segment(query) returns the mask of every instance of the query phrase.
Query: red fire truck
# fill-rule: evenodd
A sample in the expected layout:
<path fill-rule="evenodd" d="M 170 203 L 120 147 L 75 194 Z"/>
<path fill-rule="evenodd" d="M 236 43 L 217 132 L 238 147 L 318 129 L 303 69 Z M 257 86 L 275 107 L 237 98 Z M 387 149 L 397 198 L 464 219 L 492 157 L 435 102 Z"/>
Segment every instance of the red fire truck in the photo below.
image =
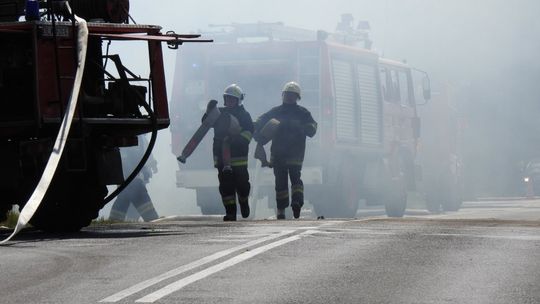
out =
<path fill-rule="evenodd" d="M 51 154 L 56 137 L 64 130 L 60 128 L 71 92 L 74 88 L 75 75 L 78 68 L 78 34 L 75 14 L 88 21 L 88 40 L 84 42 L 87 50 L 83 77 L 75 115 L 65 150 L 51 183 L 39 208 L 30 221 L 34 227 L 51 231 L 74 231 L 86 226 L 98 215 L 98 211 L 131 181 L 148 157 L 154 144 L 157 131 L 170 125 L 162 56 L 162 41 L 168 42 L 172 49 L 199 36 L 195 35 L 162 35 L 160 26 L 128 24 L 129 0 L 94 1 L 88 0 L 69 0 L 73 10 L 71 14 L 62 1 L 38 1 L 0 0 L 0 103 L 2 107 L 0 114 L 0 194 L 0 221 L 15 203 L 22 208 L 36 187 Z M 145 60 L 150 75 L 141 77 L 123 64 L 120 55 L 109 53 L 109 45 L 125 41 L 140 41 L 147 44 Z M 152 132 L 149 148 L 135 172 L 124 180 L 119 148 L 137 145 L 137 135 Z M 114 193 L 106 198 L 108 185 L 121 185 Z M 22 21 L 25 7 L 26 2 L 26 21 Z"/>
<path fill-rule="evenodd" d="M 331 34 L 287 27 L 280 23 L 260 24 L 235 24 L 211 35 L 216 41 L 211 47 L 203 48 L 193 45 L 182 49 L 177 61 L 174 90 L 171 105 L 171 122 L 173 154 L 180 155 L 180 149 L 198 124 L 209 99 L 220 99 L 223 88 L 232 83 L 238 84 L 246 94 L 244 105 L 254 119 L 269 109 L 281 103 L 281 90 L 285 82 L 296 81 L 303 87 L 301 105 L 310 110 L 319 127 L 317 136 L 308 142 L 302 175 L 306 189 L 306 198 L 313 206 L 317 215 L 328 217 L 352 217 L 356 215 L 360 199 L 365 198 L 369 204 L 385 204 L 387 215 L 397 217 L 403 216 L 406 207 L 407 190 L 415 187 L 414 164 L 420 124 L 416 111 L 416 103 L 410 68 L 404 63 L 380 58 L 377 53 L 369 49 L 371 43 L 364 32 Z M 181 166 L 177 174 L 177 186 L 196 190 L 197 202 L 203 213 L 221 213 L 216 175 L 212 166 L 211 149 L 211 135 L 207 137 L 185 166 Z M 253 199 L 269 195 L 269 206 L 274 206 L 273 195 L 274 182 L 271 170 L 261 168 L 253 160 L 250 164 Z"/>

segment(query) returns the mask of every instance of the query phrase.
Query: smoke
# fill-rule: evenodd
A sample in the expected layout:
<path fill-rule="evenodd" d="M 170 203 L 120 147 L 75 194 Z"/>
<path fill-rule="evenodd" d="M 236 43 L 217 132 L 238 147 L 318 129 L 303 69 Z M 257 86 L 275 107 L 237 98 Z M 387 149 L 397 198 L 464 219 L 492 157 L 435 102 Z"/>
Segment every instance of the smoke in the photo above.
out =
<path fill-rule="evenodd" d="M 193 0 L 184 1 L 168 0 L 155 1 L 131 0 L 131 14 L 138 23 L 160 24 L 166 30 L 174 30 L 179 33 L 195 32 L 208 29 L 209 24 L 268 22 L 280 21 L 290 26 L 314 30 L 320 29 L 333 32 L 342 12 L 353 14 L 356 21 L 365 20 L 370 22 L 375 50 L 385 57 L 407 61 L 410 65 L 428 71 L 433 82 L 433 91 L 439 91 L 448 85 L 452 87 L 459 117 L 463 127 L 461 141 L 465 179 L 470 196 L 520 194 L 520 163 L 540 155 L 540 125 L 536 118 L 540 110 L 540 61 L 536 58 L 540 52 L 540 21 L 536 14 L 540 9 L 540 2 L 533 0 L 506 1 L 502 0 L 458 1 L 407 0 L 340 0 L 336 1 L 232 0 L 227 1 Z M 171 152 L 169 130 L 160 131 L 155 157 L 159 163 L 160 173 L 154 177 L 149 189 L 161 214 L 197 212 L 192 192 L 179 190 L 175 186 L 176 161 Z M 169 97 L 173 88 L 176 52 L 164 50 Z M 117 51 L 126 53 L 124 60 L 127 66 L 138 66 L 141 59 L 120 47 Z"/>

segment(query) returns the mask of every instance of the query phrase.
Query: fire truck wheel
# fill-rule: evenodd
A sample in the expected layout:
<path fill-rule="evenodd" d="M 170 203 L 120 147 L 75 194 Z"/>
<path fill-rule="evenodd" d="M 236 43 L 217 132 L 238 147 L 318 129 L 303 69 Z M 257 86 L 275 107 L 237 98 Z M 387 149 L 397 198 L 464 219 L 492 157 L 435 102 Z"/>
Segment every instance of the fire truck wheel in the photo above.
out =
<path fill-rule="evenodd" d="M 402 217 L 404 216 L 407 204 L 407 194 L 406 185 L 403 179 L 393 179 L 389 181 L 389 185 L 388 190 L 384 193 L 385 210 L 388 217 Z"/>
<path fill-rule="evenodd" d="M 90 225 L 92 220 L 98 217 L 99 211 L 103 206 L 104 199 L 107 194 L 107 190 L 106 186 L 99 183 L 99 180 L 96 172 L 67 172 L 59 168 L 47 193 L 35 214 L 30 221 L 34 227 L 47 232 L 75 232 L 86 226 Z"/>
<path fill-rule="evenodd" d="M 203 215 L 220 215 L 224 213 L 224 208 L 221 202 L 221 199 L 219 193 L 216 188 L 197 188 L 196 191 L 196 196 L 197 204 L 200 208 Z"/>

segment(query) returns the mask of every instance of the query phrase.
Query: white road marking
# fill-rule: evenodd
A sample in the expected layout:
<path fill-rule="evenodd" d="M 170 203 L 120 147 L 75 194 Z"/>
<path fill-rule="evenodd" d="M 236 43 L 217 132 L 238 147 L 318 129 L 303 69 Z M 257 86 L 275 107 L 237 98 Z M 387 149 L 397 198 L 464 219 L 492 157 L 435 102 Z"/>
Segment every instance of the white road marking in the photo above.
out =
<path fill-rule="evenodd" d="M 323 234 L 340 234 L 349 233 L 353 234 L 372 235 L 396 235 L 402 233 L 400 232 L 394 232 L 374 231 L 362 229 L 331 229 L 329 230 L 321 231 L 318 233 Z"/>
<path fill-rule="evenodd" d="M 513 240 L 534 241 L 540 241 L 540 236 L 528 235 L 517 235 L 513 236 L 507 235 L 508 236 L 502 235 L 482 235 L 466 234 L 444 233 L 433 233 L 431 234 L 424 234 L 422 235 L 429 236 L 441 236 L 462 237 L 480 238 L 501 239 Z"/>
<path fill-rule="evenodd" d="M 117 302 L 125 298 L 143 290 L 160 282 L 176 276 L 208 263 L 212 262 L 235 252 L 272 240 L 291 234 L 298 230 L 286 230 L 279 233 L 271 235 L 228 249 L 218 252 L 188 264 L 186 264 L 150 279 L 137 284 L 130 287 L 106 298 L 101 300 L 100 302 Z"/>
<path fill-rule="evenodd" d="M 234 238 L 222 239 L 217 239 L 214 238 L 210 239 L 206 239 L 199 242 L 203 244 L 218 243 L 237 243 L 244 242 L 247 240 L 244 238 L 239 239 L 241 238 L 232 239 Z"/>
<path fill-rule="evenodd" d="M 205 278 L 213 274 L 228 268 L 253 257 L 272 249 L 300 239 L 302 236 L 309 235 L 319 232 L 315 230 L 309 230 L 297 235 L 296 235 L 283 239 L 268 244 L 240 254 L 221 263 L 210 267 L 168 285 L 163 288 L 151 293 L 144 297 L 135 301 L 139 303 L 152 303 L 160 299 L 177 291 L 190 284 Z"/>
<path fill-rule="evenodd" d="M 235 233 L 233 234 L 227 235 L 223 235 L 218 238 L 223 239 L 239 239 L 241 238 L 245 240 L 246 239 L 253 239 L 259 237 L 264 237 L 268 235 L 267 233 L 265 234 L 253 234 L 239 233 Z"/>

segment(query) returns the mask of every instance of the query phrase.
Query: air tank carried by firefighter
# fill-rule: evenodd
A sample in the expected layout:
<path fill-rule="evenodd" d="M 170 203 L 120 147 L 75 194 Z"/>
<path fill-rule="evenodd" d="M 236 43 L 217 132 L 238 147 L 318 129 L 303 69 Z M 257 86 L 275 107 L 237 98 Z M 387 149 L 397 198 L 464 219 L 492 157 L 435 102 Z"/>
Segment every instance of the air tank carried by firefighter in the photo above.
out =
<path fill-rule="evenodd" d="M 128 0 L 103 0 L 39 1 L 40 8 L 37 20 L 21 21 L 26 1 L 14 0 L 0 0 L 0 103 L 2 107 L 0 114 L 0 165 L 2 172 L 0 179 L 0 220 L 14 204 L 23 209 L 29 199 L 39 192 L 44 196 L 30 220 L 34 227 L 50 231 L 76 231 L 86 226 L 97 216 L 100 209 L 126 186 L 143 166 L 155 142 L 157 130 L 169 127 L 169 117 L 162 49 L 162 43 L 166 42 L 171 49 L 187 42 L 209 42 L 198 39 L 199 35 L 162 34 L 160 25 L 127 24 L 130 4 Z M 109 54 L 107 44 L 121 44 L 125 41 L 137 41 L 148 45 L 138 62 L 146 62 L 150 74 L 147 79 L 141 77 L 122 62 L 121 54 Z M 123 176 L 119 148 L 137 145 L 137 136 L 145 133 L 152 134 L 147 152 L 131 176 Z M 51 168 L 50 160 L 55 153 L 61 155 L 58 166 Z M 115 191 L 108 195 L 107 185 L 120 185 Z M 66 141 L 65 149 L 58 149 L 57 143 Z M 73 122 L 68 133 L 66 123 L 72 117 Z M 69 116 L 72 103 L 76 105 L 74 115 Z M 54 173 L 54 177 L 43 176 L 44 171 Z M 81 91 L 77 96 L 70 96 L 76 89 Z M 85 53 L 86 61 L 79 62 Z"/>

